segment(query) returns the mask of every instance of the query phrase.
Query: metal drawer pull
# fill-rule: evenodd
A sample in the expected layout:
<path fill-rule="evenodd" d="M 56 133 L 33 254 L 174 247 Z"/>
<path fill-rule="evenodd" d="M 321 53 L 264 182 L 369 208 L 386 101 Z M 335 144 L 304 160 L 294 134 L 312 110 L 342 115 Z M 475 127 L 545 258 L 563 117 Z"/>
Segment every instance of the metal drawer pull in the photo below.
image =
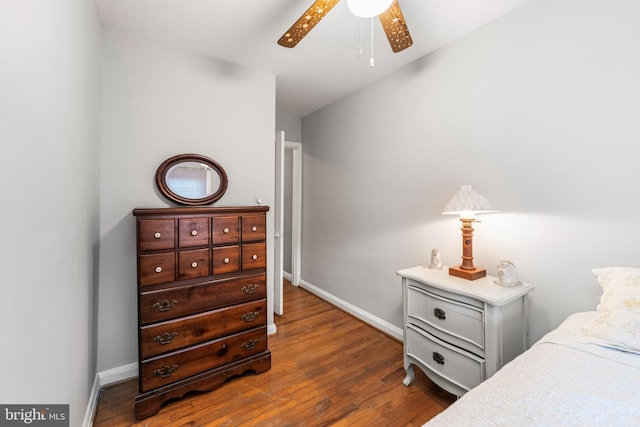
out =
<path fill-rule="evenodd" d="M 230 230 L 228 229 L 230 228 L 224 228 L 223 231 L 224 234 L 228 234 Z"/>
<path fill-rule="evenodd" d="M 170 344 L 174 338 L 179 334 L 176 332 L 168 333 L 168 332 L 161 335 L 157 336 L 152 340 L 162 345 Z"/>
<path fill-rule="evenodd" d="M 257 284 L 250 284 L 246 286 L 244 286 L 240 289 L 246 294 L 250 294 L 255 293 L 258 288 L 259 285 Z"/>
<path fill-rule="evenodd" d="M 161 233 L 157 232 L 154 234 L 154 238 L 159 239 L 161 237 Z"/>
<path fill-rule="evenodd" d="M 252 254 L 252 259 L 255 260 L 259 259 L 258 258 L 258 256 L 254 254 L 253 256 Z"/>
<path fill-rule="evenodd" d="M 436 352 L 433 352 L 433 359 L 436 363 L 440 365 L 444 365 L 445 364 L 445 360 L 443 356 L 440 354 Z"/>
<path fill-rule="evenodd" d="M 227 264 L 231 261 L 230 260 L 229 258 L 225 258 L 224 261 L 225 264 Z"/>
<path fill-rule="evenodd" d="M 250 229 L 254 232 L 258 231 L 257 230 L 257 227 L 255 226 L 254 226 Z"/>
<path fill-rule="evenodd" d="M 162 268 L 159 266 L 155 268 L 155 272 L 158 273 L 162 272 Z"/>
<path fill-rule="evenodd" d="M 177 300 L 167 301 L 169 300 L 165 300 L 161 303 L 156 302 L 156 303 L 152 305 L 152 309 L 153 308 L 159 311 L 169 311 L 174 305 L 178 303 L 178 301 Z"/>
<path fill-rule="evenodd" d="M 254 348 L 255 348 L 259 341 L 257 340 L 250 340 L 242 344 L 242 349 L 246 350 L 250 350 Z"/>
<path fill-rule="evenodd" d="M 192 230 L 191 233 L 192 236 L 197 236 L 198 233 L 197 230 Z"/>
<path fill-rule="evenodd" d="M 250 322 L 255 320 L 259 316 L 259 312 L 248 312 L 240 316 L 242 320 L 243 320 L 246 322 Z"/>
<path fill-rule="evenodd" d="M 198 263 L 197 262 L 193 262 L 191 265 L 192 268 L 196 268 L 198 265 Z"/>
<path fill-rule="evenodd" d="M 154 375 L 164 378 L 171 376 L 174 371 L 178 368 L 178 365 L 174 365 L 170 366 L 166 365 L 163 368 L 155 370 Z"/>
<path fill-rule="evenodd" d="M 434 311 L 434 316 L 441 320 L 445 320 L 446 319 L 446 315 L 445 311 L 439 308 L 435 308 Z"/>

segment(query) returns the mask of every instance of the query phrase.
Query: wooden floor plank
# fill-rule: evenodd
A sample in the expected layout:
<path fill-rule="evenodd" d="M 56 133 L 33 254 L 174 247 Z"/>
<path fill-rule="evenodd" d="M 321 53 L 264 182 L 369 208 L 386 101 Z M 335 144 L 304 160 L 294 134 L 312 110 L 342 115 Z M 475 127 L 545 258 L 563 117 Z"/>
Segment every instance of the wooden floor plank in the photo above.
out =
<path fill-rule="evenodd" d="M 406 387 L 402 384 L 405 374 L 402 364 L 402 344 L 302 289 L 284 283 L 284 315 L 275 317 L 278 333 L 269 337 L 269 347 L 272 353 L 272 369 L 260 375 L 249 375 L 234 379 L 218 389 L 208 393 L 198 393 L 164 406 L 158 414 L 136 423 L 134 419 L 133 399 L 137 391 L 137 379 L 111 385 L 102 390 L 93 425 L 97 427 L 132 426 L 157 427 L 208 426 L 275 426 L 279 427 L 294 426 L 419 426 L 449 406 L 456 398 L 434 385 L 420 370 L 416 368 L 416 380 L 412 386 Z"/>

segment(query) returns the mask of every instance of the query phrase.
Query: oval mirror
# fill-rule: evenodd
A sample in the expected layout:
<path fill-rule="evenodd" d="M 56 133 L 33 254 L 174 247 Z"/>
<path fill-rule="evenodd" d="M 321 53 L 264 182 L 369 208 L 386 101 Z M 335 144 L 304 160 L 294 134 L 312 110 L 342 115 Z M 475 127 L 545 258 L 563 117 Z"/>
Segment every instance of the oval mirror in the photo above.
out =
<path fill-rule="evenodd" d="M 158 167 L 156 174 L 156 183 L 159 191 L 168 199 L 182 205 L 205 205 L 213 203 L 222 197 L 226 190 L 228 183 L 226 173 L 220 164 L 210 158 L 196 154 L 183 154 L 169 158 Z"/>

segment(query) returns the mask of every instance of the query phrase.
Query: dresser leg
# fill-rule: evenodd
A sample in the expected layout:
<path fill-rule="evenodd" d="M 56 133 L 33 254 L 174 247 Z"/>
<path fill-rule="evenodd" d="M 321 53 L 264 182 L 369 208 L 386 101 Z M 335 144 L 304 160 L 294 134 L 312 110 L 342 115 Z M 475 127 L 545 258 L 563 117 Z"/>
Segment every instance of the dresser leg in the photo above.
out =
<path fill-rule="evenodd" d="M 414 382 L 415 376 L 413 365 L 409 364 L 405 369 L 406 373 L 406 377 L 404 378 L 403 383 L 406 387 L 410 385 Z"/>

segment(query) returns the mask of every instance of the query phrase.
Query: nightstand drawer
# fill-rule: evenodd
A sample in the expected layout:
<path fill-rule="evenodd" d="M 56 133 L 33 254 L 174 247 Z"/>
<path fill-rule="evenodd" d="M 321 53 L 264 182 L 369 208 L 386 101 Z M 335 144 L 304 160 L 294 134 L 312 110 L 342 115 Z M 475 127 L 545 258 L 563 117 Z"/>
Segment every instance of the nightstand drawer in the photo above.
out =
<path fill-rule="evenodd" d="M 485 349 L 484 324 L 484 311 L 480 309 L 427 291 L 413 286 L 408 286 L 408 321 L 415 324 L 441 338 L 466 348 L 465 343 L 469 343 L 481 350 Z M 446 337 L 438 332 L 444 332 L 452 337 Z"/>
<path fill-rule="evenodd" d="M 485 371 L 485 363 L 483 359 L 440 340 L 412 325 L 407 325 L 405 346 L 408 355 L 422 364 L 434 374 L 446 382 L 457 386 L 466 391 L 471 389 L 481 383 L 486 378 Z"/>

